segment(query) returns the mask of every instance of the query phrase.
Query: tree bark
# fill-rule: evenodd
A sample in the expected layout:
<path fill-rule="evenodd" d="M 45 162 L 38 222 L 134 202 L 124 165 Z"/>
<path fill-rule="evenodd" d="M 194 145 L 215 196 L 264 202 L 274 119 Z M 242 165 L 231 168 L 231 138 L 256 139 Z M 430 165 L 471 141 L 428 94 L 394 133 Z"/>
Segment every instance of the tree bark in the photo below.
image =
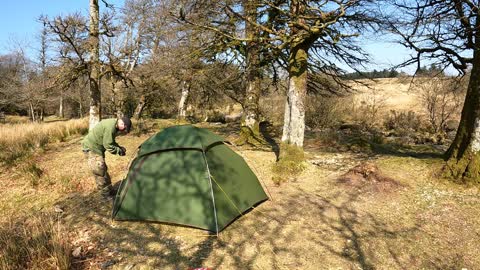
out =
<path fill-rule="evenodd" d="M 121 87 L 120 89 L 121 82 L 113 76 L 111 80 L 112 90 L 112 102 L 114 106 L 116 114 L 117 117 L 120 118 L 124 117 L 123 106 L 123 97 L 121 94 Z"/>
<path fill-rule="evenodd" d="M 141 118 L 143 110 L 144 110 L 146 103 L 146 99 L 145 95 L 141 95 L 139 102 L 135 110 L 134 114 L 134 118 L 137 120 L 139 120 Z"/>
<path fill-rule="evenodd" d="M 29 113 L 31 117 L 31 121 L 34 122 L 36 121 L 36 117 L 34 107 L 32 102 L 29 102 Z"/>
<path fill-rule="evenodd" d="M 289 84 L 285 109 L 283 133 L 282 136 L 282 142 L 285 143 L 295 145 L 300 148 L 303 147 L 305 124 L 305 101 L 307 86 L 307 69 L 308 49 L 307 45 L 301 44 L 293 48 L 289 57 L 289 65 L 288 69 L 289 77 Z"/>
<path fill-rule="evenodd" d="M 84 117 L 83 100 L 82 96 L 82 92 L 79 88 L 78 94 L 79 94 L 78 98 L 79 97 L 78 101 L 79 105 L 78 109 L 79 117 L 80 118 Z"/>
<path fill-rule="evenodd" d="M 445 176 L 453 178 L 462 182 L 467 182 L 480 184 L 480 48 L 477 48 L 474 53 L 474 57 L 472 69 L 460 122 L 455 139 L 450 146 L 445 156 L 447 162 L 444 168 Z"/>
<path fill-rule="evenodd" d="M 246 69 L 247 84 L 244 108 L 244 116 L 241 122 L 241 127 L 243 132 L 249 132 L 251 136 L 257 136 L 260 134 L 259 129 L 259 109 L 258 104 L 261 91 L 261 80 L 260 61 L 259 52 L 260 52 L 258 40 L 259 34 L 256 26 L 247 22 L 245 30 L 247 39 L 249 40 L 246 45 L 246 60 L 247 64 Z M 245 0 L 245 9 L 248 21 L 257 22 L 257 0 Z M 246 127 L 249 131 L 245 130 Z"/>
<path fill-rule="evenodd" d="M 59 109 L 59 114 L 57 115 L 61 118 L 64 118 L 64 106 L 63 91 L 60 92 Z"/>
<path fill-rule="evenodd" d="M 99 9 L 98 0 L 90 0 L 90 28 L 89 32 L 90 52 L 90 65 L 89 84 L 90 92 L 89 90 L 90 98 L 89 123 L 89 131 L 100 121 L 101 117 L 101 103 L 100 80 L 99 46 Z"/>
<path fill-rule="evenodd" d="M 284 123 L 282 138 L 282 143 L 297 147 L 303 151 L 304 134 L 305 126 L 305 100 L 307 89 L 307 77 L 308 51 L 310 47 L 318 37 L 297 26 L 291 26 L 292 36 L 296 36 L 290 45 L 290 52 L 288 62 L 289 85 L 287 95 L 287 99 L 285 108 Z M 300 24 L 304 24 L 306 20 L 300 17 L 305 13 L 306 7 L 304 2 L 297 0 L 292 0 L 290 4 L 291 13 L 299 16 L 298 21 Z M 284 154 L 280 153 L 281 157 Z"/>
<path fill-rule="evenodd" d="M 178 109 L 178 119 L 183 120 L 185 120 L 186 116 L 186 105 L 187 103 L 190 90 L 190 84 L 185 81 L 183 81 L 182 84 L 181 96 Z"/>
<path fill-rule="evenodd" d="M 43 122 L 44 120 L 44 110 L 42 106 L 40 109 L 39 122 Z"/>

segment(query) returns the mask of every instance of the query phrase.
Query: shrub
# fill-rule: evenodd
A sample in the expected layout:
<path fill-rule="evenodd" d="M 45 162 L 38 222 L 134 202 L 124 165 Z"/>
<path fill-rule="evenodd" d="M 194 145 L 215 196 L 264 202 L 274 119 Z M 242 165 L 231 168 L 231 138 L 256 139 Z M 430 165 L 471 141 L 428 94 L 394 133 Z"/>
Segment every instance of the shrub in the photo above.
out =
<path fill-rule="evenodd" d="M 459 108 L 461 108 L 462 100 L 462 91 L 465 87 L 460 80 L 445 78 L 430 78 L 427 82 L 423 82 L 418 85 L 422 101 L 425 110 L 427 114 L 427 118 L 432 132 L 437 133 L 441 131 L 445 131 L 446 123 L 459 113 Z"/>
<path fill-rule="evenodd" d="M 259 107 L 260 114 L 263 119 L 261 120 L 266 120 L 274 125 L 283 125 L 284 110 L 285 102 L 286 97 L 277 93 L 276 95 L 272 94 L 272 95 L 260 98 L 259 104 L 262 104 Z"/>
<path fill-rule="evenodd" d="M 313 128 L 325 128 L 334 126 L 339 123 L 343 121 L 347 112 L 348 108 L 347 107 L 350 103 L 347 98 L 341 97 L 330 97 L 314 96 L 310 96 L 306 102 L 306 115 L 305 121 L 307 126 Z"/>
<path fill-rule="evenodd" d="M 354 121 L 360 124 L 364 127 L 371 128 L 375 126 L 378 122 L 379 117 L 381 113 L 384 109 L 386 105 L 387 96 L 379 89 L 374 87 L 372 88 L 367 88 L 364 93 L 360 97 L 359 104 L 355 104 L 355 102 L 351 103 L 358 106 L 353 110 L 353 115 Z"/>
<path fill-rule="evenodd" d="M 421 120 L 419 116 L 412 111 L 404 112 L 406 111 L 400 111 L 391 110 L 389 114 L 384 122 L 384 127 L 388 130 L 392 130 L 398 133 L 397 135 L 407 135 L 413 131 L 419 131 L 421 128 Z"/>

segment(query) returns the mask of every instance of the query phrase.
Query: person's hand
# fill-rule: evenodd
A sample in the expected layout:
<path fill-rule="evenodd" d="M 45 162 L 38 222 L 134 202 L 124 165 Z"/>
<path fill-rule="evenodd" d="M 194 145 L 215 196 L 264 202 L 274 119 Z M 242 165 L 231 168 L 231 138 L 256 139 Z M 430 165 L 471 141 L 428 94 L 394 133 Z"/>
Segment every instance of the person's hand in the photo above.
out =
<path fill-rule="evenodd" d="M 122 147 L 120 147 L 120 150 L 118 154 L 120 155 L 118 156 L 125 156 L 126 154 L 126 148 Z"/>

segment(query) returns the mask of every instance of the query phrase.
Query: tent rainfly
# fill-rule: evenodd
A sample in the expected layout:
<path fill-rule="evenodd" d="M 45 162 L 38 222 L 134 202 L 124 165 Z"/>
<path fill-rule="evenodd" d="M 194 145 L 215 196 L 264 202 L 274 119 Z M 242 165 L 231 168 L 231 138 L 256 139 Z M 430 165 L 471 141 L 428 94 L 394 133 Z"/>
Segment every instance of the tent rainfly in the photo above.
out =
<path fill-rule="evenodd" d="M 268 198 L 257 178 L 244 160 L 226 145 L 223 138 L 207 130 L 189 125 L 183 125 L 167 128 L 151 137 L 140 145 L 137 155 L 130 165 L 127 176 L 121 183 L 114 202 L 112 216 L 116 220 L 127 220 L 150 221 L 178 224 L 199 228 L 218 233 L 245 212 Z"/>

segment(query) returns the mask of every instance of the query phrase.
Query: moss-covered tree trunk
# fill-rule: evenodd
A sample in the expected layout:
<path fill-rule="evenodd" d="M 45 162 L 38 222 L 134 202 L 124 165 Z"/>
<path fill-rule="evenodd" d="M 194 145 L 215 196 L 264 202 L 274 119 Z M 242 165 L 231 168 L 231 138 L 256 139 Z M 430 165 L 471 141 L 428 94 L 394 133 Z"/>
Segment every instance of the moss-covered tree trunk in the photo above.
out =
<path fill-rule="evenodd" d="M 307 86 L 307 70 L 308 46 L 304 44 L 300 44 L 294 48 L 293 46 L 289 59 L 289 65 L 288 69 L 289 77 L 289 84 L 285 109 L 283 133 L 282 136 L 282 143 L 294 145 L 300 148 L 303 148 L 305 125 L 305 101 Z"/>
<path fill-rule="evenodd" d="M 282 141 L 278 160 L 273 169 L 274 175 L 272 179 L 276 184 L 280 184 L 281 182 L 296 178 L 304 168 L 304 155 L 303 148 L 305 124 L 305 102 L 307 87 L 307 72 L 308 52 L 309 44 L 301 42 L 291 48 L 288 65 L 289 83 L 285 108 L 283 132 L 282 137 Z"/>
<path fill-rule="evenodd" d="M 89 123 L 89 128 L 90 130 L 100 121 L 101 117 L 101 103 L 100 80 L 99 46 L 99 9 L 98 0 L 90 0 L 90 25 L 89 34 L 90 56 L 89 88 L 90 100 Z"/>
<path fill-rule="evenodd" d="M 446 165 L 444 168 L 445 175 L 459 181 L 480 184 L 480 44 L 478 44 L 474 53 L 474 59 L 467 91 L 460 122 L 455 139 L 446 153 Z M 477 43 L 479 42 L 477 36 Z"/>
<path fill-rule="evenodd" d="M 244 113 L 241 123 L 241 129 L 240 140 L 236 143 L 241 144 L 245 143 L 256 144 L 264 143 L 265 142 L 259 128 L 259 99 L 261 91 L 261 83 L 262 77 L 260 63 L 260 46 L 258 41 L 259 35 L 257 27 L 248 21 L 253 22 L 257 22 L 257 8 L 258 0 L 244 0 L 244 5 L 247 21 L 246 23 L 245 34 L 248 40 L 249 40 L 246 45 L 246 77 L 247 79 L 245 100 L 243 105 Z"/>

